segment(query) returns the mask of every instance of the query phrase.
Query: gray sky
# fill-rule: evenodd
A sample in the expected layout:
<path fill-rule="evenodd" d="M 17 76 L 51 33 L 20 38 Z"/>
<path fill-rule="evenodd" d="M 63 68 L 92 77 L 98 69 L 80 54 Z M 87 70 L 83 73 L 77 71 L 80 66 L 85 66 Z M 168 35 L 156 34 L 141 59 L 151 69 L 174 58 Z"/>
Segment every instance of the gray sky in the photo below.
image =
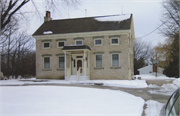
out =
<path fill-rule="evenodd" d="M 162 15 L 163 11 L 162 4 L 162 0 L 82 0 L 80 1 L 80 5 L 77 6 L 77 8 L 71 8 L 65 9 L 61 8 L 60 7 L 58 12 L 48 8 L 45 8 L 45 6 L 42 1 L 42 0 L 37 1 L 37 2 L 40 13 L 40 15 L 37 19 L 37 15 L 34 15 L 30 21 L 28 28 L 28 32 L 29 34 L 33 34 L 36 30 L 43 22 L 46 9 L 50 10 L 51 12 L 51 17 L 54 19 L 61 19 L 76 18 L 83 17 L 88 16 L 86 17 L 97 16 L 107 15 L 122 14 L 127 14 L 132 13 L 133 15 L 134 20 L 135 36 L 137 38 L 141 37 L 149 33 L 155 29 L 160 25 L 161 25 L 160 19 Z M 158 42 L 164 42 L 165 39 L 160 35 L 158 30 L 153 33 L 147 36 L 142 38 L 143 41 L 149 42 L 154 46 L 155 44 L 156 46 Z M 87 11 L 87 13 L 85 13 L 85 8 Z M 27 6 L 23 8 L 27 8 Z"/>

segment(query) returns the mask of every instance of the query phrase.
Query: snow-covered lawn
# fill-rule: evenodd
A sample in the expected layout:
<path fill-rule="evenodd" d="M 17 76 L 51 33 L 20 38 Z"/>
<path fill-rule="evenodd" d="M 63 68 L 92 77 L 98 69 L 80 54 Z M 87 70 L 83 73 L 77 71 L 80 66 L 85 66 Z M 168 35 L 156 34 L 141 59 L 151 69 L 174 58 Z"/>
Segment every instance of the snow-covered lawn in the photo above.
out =
<path fill-rule="evenodd" d="M 85 88 L 75 87 L 50 86 L 49 86 L 1 86 L 0 91 L 0 115 L 3 116 L 14 116 L 12 115 L 19 116 L 141 116 L 143 109 L 144 101 L 142 98 L 120 91 L 116 90 L 100 89 Z"/>

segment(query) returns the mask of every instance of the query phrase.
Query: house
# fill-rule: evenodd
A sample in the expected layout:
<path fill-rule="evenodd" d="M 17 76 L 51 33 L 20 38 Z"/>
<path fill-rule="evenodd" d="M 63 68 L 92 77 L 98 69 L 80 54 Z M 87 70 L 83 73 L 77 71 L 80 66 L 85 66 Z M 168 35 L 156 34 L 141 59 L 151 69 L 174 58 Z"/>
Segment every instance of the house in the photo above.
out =
<path fill-rule="evenodd" d="M 142 68 L 138 69 L 140 75 L 146 74 L 150 74 L 156 76 L 156 72 L 157 72 L 157 76 L 163 76 L 164 74 L 163 73 L 164 69 L 156 66 L 157 65 L 149 65 L 147 66 L 146 66 Z"/>
<path fill-rule="evenodd" d="M 114 15 L 94 17 L 89 17 L 69 19 L 52 20 L 51 16 L 49 11 L 46 11 L 46 15 L 44 18 L 44 23 L 34 32 L 33 36 L 36 40 L 36 74 L 37 78 L 42 79 L 63 79 L 68 80 L 75 77 L 79 80 L 88 79 L 92 80 L 97 79 L 121 79 L 125 80 L 132 79 L 134 74 L 133 63 L 133 42 L 135 38 L 134 31 L 133 18 L 133 14 L 121 15 Z"/>

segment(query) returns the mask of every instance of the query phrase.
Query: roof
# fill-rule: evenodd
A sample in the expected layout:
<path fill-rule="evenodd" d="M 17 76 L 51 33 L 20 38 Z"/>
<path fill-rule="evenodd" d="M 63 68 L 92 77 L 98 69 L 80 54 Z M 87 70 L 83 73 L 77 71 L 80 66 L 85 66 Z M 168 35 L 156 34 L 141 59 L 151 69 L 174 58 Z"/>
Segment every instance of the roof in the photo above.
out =
<path fill-rule="evenodd" d="M 138 69 L 138 71 L 139 71 L 150 68 L 151 70 L 153 66 L 154 65 L 149 65 Z M 162 70 L 164 70 L 164 69 L 160 67 L 156 67 Z"/>
<path fill-rule="evenodd" d="M 91 48 L 89 46 L 85 45 L 75 45 L 73 46 L 64 46 L 62 49 L 62 51 L 71 50 L 80 50 L 84 49 L 91 50 Z"/>
<path fill-rule="evenodd" d="M 131 28 L 131 22 L 132 14 L 124 15 L 125 14 L 121 15 L 113 15 L 105 16 L 93 17 L 77 18 L 73 19 L 69 19 L 53 20 L 44 22 L 35 32 L 33 35 L 33 36 L 37 35 L 52 34 L 64 34 L 69 33 L 86 32 L 102 31 L 119 30 L 127 30 Z"/>

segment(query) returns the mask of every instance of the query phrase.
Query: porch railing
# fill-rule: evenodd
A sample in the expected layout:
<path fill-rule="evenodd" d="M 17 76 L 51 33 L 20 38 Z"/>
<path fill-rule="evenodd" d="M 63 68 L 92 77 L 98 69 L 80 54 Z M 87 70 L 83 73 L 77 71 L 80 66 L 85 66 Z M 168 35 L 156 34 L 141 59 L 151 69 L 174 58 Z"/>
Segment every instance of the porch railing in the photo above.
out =
<path fill-rule="evenodd" d="M 69 80 L 70 74 L 70 68 L 68 68 L 67 71 L 67 82 Z"/>
<path fill-rule="evenodd" d="M 81 68 L 80 66 L 77 72 L 77 81 L 79 81 L 80 74 Z"/>

